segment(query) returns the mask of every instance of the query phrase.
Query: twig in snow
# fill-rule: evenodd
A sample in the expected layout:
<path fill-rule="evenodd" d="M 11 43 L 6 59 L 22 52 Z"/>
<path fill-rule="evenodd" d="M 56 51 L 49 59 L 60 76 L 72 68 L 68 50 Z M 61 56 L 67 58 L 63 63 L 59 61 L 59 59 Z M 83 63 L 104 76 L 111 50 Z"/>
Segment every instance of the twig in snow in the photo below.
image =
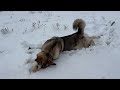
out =
<path fill-rule="evenodd" d="M 3 53 L 5 51 L 0 51 L 0 53 Z"/>
<path fill-rule="evenodd" d="M 115 23 L 115 22 L 114 20 L 111 25 L 112 27 Z"/>

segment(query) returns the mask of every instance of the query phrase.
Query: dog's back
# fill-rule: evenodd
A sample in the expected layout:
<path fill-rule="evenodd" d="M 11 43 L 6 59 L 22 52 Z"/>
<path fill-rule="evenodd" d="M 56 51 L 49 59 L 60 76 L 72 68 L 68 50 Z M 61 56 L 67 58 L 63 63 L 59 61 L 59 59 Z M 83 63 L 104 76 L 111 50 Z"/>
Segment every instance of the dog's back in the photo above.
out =
<path fill-rule="evenodd" d="M 57 59 L 59 56 L 60 52 L 62 52 L 63 48 L 63 44 L 64 46 L 63 41 L 60 37 L 54 37 L 46 41 L 42 47 L 42 49 L 41 50 L 51 54 L 51 56 L 54 58 L 52 59 Z"/>

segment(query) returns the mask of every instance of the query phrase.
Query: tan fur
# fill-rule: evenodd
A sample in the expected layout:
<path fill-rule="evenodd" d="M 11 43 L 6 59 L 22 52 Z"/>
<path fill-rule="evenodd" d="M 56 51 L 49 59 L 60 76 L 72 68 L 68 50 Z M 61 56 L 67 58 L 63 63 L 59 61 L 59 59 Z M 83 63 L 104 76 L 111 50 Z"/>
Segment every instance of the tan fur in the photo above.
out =
<path fill-rule="evenodd" d="M 94 46 L 95 45 L 94 38 L 96 37 L 89 37 L 87 34 L 85 35 L 84 36 L 81 40 L 80 38 L 79 40 L 76 47 L 73 49 L 78 49 L 87 48 L 91 46 Z"/>

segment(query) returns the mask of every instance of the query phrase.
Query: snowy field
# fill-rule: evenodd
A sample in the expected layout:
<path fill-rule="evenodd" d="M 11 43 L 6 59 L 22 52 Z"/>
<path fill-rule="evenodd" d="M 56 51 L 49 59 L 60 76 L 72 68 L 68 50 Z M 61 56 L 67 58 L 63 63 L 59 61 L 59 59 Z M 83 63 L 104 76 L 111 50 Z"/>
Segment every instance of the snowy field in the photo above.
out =
<path fill-rule="evenodd" d="M 2 11 L 4 12 L 0 12 L 0 78 L 3 79 L 120 79 L 120 12 L 112 11 L 109 12 L 105 11 L 99 12 L 101 11 L 84 11 L 68 11 L 35 11 L 10 11 Z M 28 63 L 30 59 L 32 61 L 31 62 L 36 58 L 36 54 L 40 51 L 39 49 L 35 49 L 33 53 L 28 53 L 28 48 L 29 46 L 33 46 L 33 47 L 43 43 L 48 39 L 54 36 L 64 36 L 69 35 L 75 32 L 72 28 L 72 24 L 75 19 L 79 18 L 82 18 L 86 23 L 85 33 L 86 33 L 91 36 L 93 35 L 100 36 L 102 37 L 94 43 L 97 45 L 86 49 L 67 51 L 62 53 L 60 56 L 61 57 L 54 62 L 58 65 L 49 67 L 43 70 L 39 71 L 35 73 L 29 72 L 29 68 L 30 69 L 32 64 Z"/>

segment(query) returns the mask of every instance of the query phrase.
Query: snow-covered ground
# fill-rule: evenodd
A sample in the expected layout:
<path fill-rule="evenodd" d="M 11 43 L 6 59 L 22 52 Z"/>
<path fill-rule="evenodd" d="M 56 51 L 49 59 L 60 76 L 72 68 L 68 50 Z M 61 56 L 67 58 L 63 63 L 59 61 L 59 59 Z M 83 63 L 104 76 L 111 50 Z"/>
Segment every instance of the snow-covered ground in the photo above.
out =
<path fill-rule="evenodd" d="M 120 78 L 120 12 L 112 11 L 109 12 L 105 11 L 58 11 L 23 11 L 3 11 L 5 12 L 0 12 L 0 78 L 15 79 L 49 79 L 109 79 L 113 78 L 115 79 Z M 85 31 L 89 36 L 94 35 L 99 36 L 100 34 L 101 38 L 100 39 L 96 41 L 96 46 L 91 47 L 86 49 L 79 50 L 75 50 L 63 52 L 60 56 L 61 57 L 54 62 L 58 65 L 49 67 L 43 70 L 39 71 L 35 73 L 30 73 L 29 70 L 30 69 L 32 64 L 30 63 L 26 63 L 30 60 L 34 60 L 36 58 L 36 54 L 40 51 L 39 49 L 33 50 L 35 51 L 31 54 L 28 53 L 28 46 L 36 46 L 36 45 L 44 43 L 45 41 L 53 36 L 63 36 L 71 34 L 75 32 L 72 28 L 72 24 L 75 19 L 78 19 L 76 18 L 81 18 L 85 20 L 87 25 L 85 29 Z"/>

